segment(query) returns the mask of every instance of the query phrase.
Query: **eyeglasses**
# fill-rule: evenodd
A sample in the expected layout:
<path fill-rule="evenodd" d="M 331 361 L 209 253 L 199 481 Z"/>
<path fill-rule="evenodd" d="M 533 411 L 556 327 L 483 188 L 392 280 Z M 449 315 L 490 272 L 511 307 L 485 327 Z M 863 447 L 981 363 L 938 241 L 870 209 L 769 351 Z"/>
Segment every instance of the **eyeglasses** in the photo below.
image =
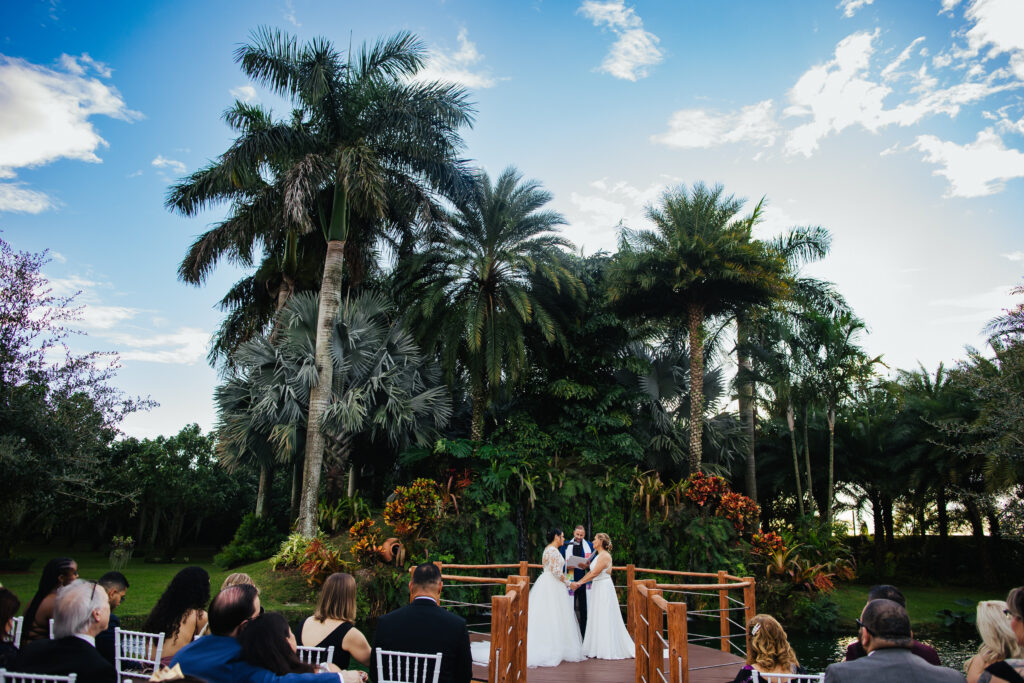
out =
<path fill-rule="evenodd" d="M 875 632 L 870 628 L 865 625 L 860 619 L 856 619 L 855 621 L 858 628 L 862 628 L 867 631 L 871 635 L 875 635 Z"/>

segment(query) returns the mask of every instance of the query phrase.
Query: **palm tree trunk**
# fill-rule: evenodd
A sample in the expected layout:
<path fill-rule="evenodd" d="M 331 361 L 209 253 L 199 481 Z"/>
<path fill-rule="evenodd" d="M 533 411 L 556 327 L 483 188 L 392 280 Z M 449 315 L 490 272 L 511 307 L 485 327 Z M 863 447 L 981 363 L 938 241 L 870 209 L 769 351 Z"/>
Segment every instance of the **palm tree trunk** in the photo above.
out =
<path fill-rule="evenodd" d="M 482 442 L 484 435 L 484 420 L 485 398 L 486 394 L 482 380 L 473 381 L 473 386 L 471 391 L 472 411 L 471 434 L 471 440 L 478 442 Z"/>
<path fill-rule="evenodd" d="M 298 517 L 300 490 L 300 485 L 302 474 L 302 461 L 297 459 L 292 466 L 292 477 L 290 497 L 290 519 L 294 522 Z"/>
<path fill-rule="evenodd" d="M 334 320 L 340 307 L 345 241 L 331 240 L 328 245 L 320 294 L 315 356 L 318 373 L 317 381 L 310 394 L 306 441 L 305 463 L 299 509 L 298 531 L 306 537 L 314 537 L 317 529 L 317 507 L 325 443 L 325 438 L 320 428 L 322 419 L 330 402 L 333 382 L 333 365 L 330 348 Z"/>
<path fill-rule="evenodd" d="M 944 576 L 948 574 L 949 563 L 950 559 L 949 546 L 949 523 L 947 503 L 947 488 L 941 483 L 937 486 L 936 496 L 937 518 L 937 527 L 939 538 L 940 575 Z"/>
<path fill-rule="evenodd" d="M 803 438 L 806 470 L 807 486 L 807 495 L 812 504 L 816 505 L 816 501 L 813 492 L 809 437 L 808 424 L 808 407 L 805 405 L 803 409 Z"/>
<path fill-rule="evenodd" d="M 269 497 L 270 483 L 270 465 L 263 462 L 260 466 L 260 472 L 255 511 L 255 517 L 261 517 L 264 515 Z"/>
<path fill-rule="evenodd" d="M 827 413 L 827 417 L 829 437 L 828 472 L 827 485 L 825 499 L 825 509 L 823 512 L 826 528 L 832 523 L 832 511 L 834 495 L 834 430 L 836 414 L 834 408 L 830 408 Z"/>
<path fill-rule="evenodd" d="M 796 495 L 798 504 L 798 508 L 800 517 L 805 515 L 803 495 L 801 487 L 799 461 L 795 433 L 795 416 L 793 407 L 790 402 L 787 406 L 786 414 L 787 424 L 790 436 L 795 476 Z"/>
<path fill-rule="evenodd" d="M 704 399 L 703 392 L 703 320 L 704 310 L 702 304 L 692 303 L 687 308 L 688 317 L 690 364 L 690 425 L 688 462 L 691 474 L 700 471 L 702 459 L 703 406 Z"/>
<path fill-rule="evenodd" d="M 736 317 L 737 335 L 737 351 L 738 375 L 745 378 L 738 383 L 738 399 L 741 428 L 747 438 L 746 449 L 745 485 L 746 495 L 756 503 L 757 497 L 754 409 L 754 384 L 751 379 L 752 365 L 747 346 L 749 342 L 749 327 L 745 315 L 738 313 Z"/>

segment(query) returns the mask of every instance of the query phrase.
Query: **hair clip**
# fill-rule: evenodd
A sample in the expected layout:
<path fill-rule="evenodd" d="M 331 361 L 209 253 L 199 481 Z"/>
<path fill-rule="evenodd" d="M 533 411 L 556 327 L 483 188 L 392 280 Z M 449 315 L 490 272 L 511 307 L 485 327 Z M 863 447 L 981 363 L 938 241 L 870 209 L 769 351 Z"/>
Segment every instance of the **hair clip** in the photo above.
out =
<path fill-rule="evenodd" d="M 754 624 L 751 630 L 751 636 L 755 636 L 759 631 L 761 627 L 761 623 L 756 623 L 758 624 Z"/>

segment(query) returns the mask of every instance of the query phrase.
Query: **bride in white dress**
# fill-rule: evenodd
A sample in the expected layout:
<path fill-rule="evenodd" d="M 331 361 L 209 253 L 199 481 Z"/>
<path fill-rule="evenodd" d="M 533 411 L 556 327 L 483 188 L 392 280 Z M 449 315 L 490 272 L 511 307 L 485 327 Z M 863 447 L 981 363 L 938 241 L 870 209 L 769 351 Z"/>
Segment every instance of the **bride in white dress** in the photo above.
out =
<path fill-rule="evenodd" d="M 569 581 L 564 572 L 565 561 L 558 549 L 564 542 L 564 535 L 560 529 L 554 529 L 548 535 L 549 543 L 543 552 L 542 561 L 544 570 L 532 587 L 529 594 L 527 645 L 527 667 L 556 666 L 563 661 L 576 662 L 584 659 L 579 628 L 573 609 L 572 597 L 568 593 Z"/>
<path fill-rule="evenodd" d="M 592 587 L 587 593 L 587 627 L 583 645 L 584 656 L 605 659 L 626 659 L 635 657 L 635 645 L 623 623 L 621 613 L 611 575 L 613 566 L 611 553 L 612 545 L 610 537 L 604 533 L 597 533 L 593 541 L 593 546 L 597 554 L 590 562 L 590 571 L 578 582 L 572 582 L 571 587 L 575 590 L 588 581 L 592 581 Z"/>

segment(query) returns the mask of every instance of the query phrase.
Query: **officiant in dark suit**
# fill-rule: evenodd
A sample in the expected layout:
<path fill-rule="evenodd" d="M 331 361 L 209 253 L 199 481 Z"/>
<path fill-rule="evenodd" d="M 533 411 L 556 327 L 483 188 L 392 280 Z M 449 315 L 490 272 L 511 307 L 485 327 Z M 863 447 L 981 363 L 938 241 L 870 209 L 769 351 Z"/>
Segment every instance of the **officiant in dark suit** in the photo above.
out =
<path fill-rule="evenodd" d="M 586 531 L 583 525 L 577 525 L 574 530 L 573 537 L 571 541 L 562 545 L 559 550 L 567 560 L 571 556 L 586 558 L 586 564 L 573 569 L 573 580 L 578 581 L 582 579 L 589 568 L 589 560 L 593 552 L 592 546 L 586 539 Z M 587 621 L 587 592 L 591 587 L 589 582 L 577 588 L 574 594 L 574 605 L 582 637 L 585 634 Z"/>

